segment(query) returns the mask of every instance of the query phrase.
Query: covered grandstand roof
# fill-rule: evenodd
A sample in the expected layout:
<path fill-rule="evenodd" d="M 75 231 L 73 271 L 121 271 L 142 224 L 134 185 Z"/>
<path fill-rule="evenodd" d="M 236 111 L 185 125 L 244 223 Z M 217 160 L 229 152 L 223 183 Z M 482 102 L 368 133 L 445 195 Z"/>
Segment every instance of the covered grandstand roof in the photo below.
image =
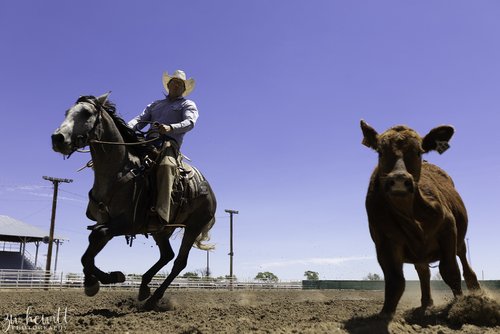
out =
<path fill-rule="evenodd" d="M 0 215 L 0 241 L 15 242 L 25 241 L 28 242 L 43 241 L 44 237 L 49 236 L 49 231 L 45 231 L 37 227 L 20 221 L 5 215 Z M 54 236 L 54 240 L 63 240 L 64 238 Z"/>

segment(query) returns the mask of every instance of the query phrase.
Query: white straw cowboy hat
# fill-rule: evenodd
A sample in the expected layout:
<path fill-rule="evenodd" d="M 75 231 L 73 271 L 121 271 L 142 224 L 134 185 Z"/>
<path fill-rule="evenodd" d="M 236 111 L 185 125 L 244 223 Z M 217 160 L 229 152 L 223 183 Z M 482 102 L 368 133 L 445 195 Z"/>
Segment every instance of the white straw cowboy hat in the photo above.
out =
<path fill-rule="evenodd" d="M 185 90 L 182 96 L 186 96 L 190 94 L 193 90 L 195 86 L 195 81 L 193 78 L 187 79 L 186 78 L 185 72 L 181 70 L 176 70 L 171 76 L 166 72 L 164 72 L 162 79 L 164 87 L 168 94 L 169 91 L 168 86 L 169 81 L 173 79 L 174 78 L 179 79 L 183 81 L 185 85 Z"/>

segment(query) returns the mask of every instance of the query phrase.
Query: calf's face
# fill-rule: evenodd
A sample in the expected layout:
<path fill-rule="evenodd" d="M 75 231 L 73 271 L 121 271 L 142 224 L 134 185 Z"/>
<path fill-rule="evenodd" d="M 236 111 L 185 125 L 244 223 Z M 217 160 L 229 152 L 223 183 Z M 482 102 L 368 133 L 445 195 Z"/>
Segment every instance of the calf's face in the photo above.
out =
<path fill-rule="evenodd" d="M 405 126 L 394 126 L 380 135 L 370 126 L 362 120 L 361 127 L 364 137 L 362 143 L 378 152 L 379 156 L 378 163 L 378 174 L 381 188 L 388 197 L 404 197 L 413 195 L 417 187 L 420 177 L 422 162 L 422 154 L 434 150 L 443 153 L 449 146 L 447 143 L 453 134 L 454 130 L 451 126 L 442 126 L 435 128 L 422 138 L 413 130 Z"/>

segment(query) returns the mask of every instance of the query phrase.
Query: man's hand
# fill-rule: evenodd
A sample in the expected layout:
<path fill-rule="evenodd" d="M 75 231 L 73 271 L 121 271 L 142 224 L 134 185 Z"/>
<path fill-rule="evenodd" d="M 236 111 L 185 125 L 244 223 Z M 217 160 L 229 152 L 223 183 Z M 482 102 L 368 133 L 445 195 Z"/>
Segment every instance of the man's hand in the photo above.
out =
<path fill-rule="evenodd" d="M 158 128 L 158 132 L 163 135 L 171 131 L 172 131 L 172 127 L 170 125 L 160 124 L 156 127 Z"/>

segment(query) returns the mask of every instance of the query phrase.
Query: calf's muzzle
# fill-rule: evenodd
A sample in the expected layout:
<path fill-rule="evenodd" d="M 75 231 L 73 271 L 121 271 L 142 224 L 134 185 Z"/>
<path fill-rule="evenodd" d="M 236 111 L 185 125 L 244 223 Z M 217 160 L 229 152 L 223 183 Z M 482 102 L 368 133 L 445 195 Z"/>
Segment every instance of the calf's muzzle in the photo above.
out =
<path fill-rule="evenodd" d="M 391 195 L 403 196 L 414 192 L 414 181 L 413 177 L 406 169 L 403 159 L 398 159 L 395 165 L 393 170 L 387 175 L 385 183 L 385 191 Z"/>

